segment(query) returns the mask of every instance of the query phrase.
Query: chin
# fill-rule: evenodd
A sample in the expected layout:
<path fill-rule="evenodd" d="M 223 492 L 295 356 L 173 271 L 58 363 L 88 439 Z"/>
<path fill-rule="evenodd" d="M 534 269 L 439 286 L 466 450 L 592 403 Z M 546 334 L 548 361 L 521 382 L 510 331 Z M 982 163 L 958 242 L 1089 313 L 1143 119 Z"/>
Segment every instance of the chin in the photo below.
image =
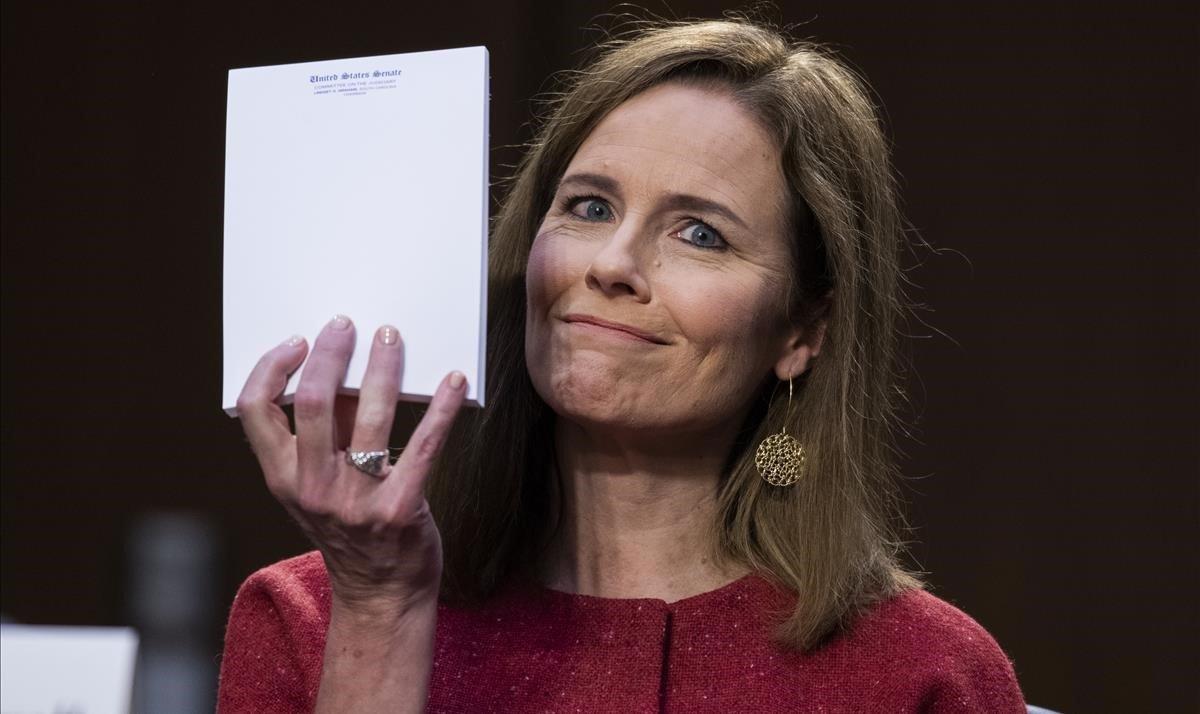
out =
<path fill-rule="evenodd" d="M 582 366 L 566 367 L 550 371 L 541 378 L 534 374 L 532 380 L 538 394 L 557 415 L 577 423 L 630 428 L 641 426 L 645 416 L 637 406 L 638 392 L 645 389 L 639 385 L 640 380 L 624 378 L 613 369 L 597 369 L 592 365 L 587 368 Z"/>

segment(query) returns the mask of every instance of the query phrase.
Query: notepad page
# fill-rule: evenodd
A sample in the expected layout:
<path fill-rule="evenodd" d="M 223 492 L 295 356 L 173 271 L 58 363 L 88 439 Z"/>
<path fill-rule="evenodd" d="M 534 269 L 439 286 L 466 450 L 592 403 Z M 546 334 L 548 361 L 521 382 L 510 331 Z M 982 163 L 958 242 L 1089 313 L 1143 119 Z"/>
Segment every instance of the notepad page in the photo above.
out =
<path fill-rule="evenodd" d="M 375 329 L 384 323 L 398 327 L 405 348 L 401 398 L 427 401 L 447 372 L 461 370 L 468 378 L 467 402 L 483 405 L 487 279 L 488 56 L 485 47 L 466 48 L 231 70 L 228 78 L 224 244 L 224 367 L 223 408 L 233 415 L 237 396 L 255 363 L 265 352 L 295 333 L 312 341 L 336 312 L 353 318 L 358 336 L 343 390 L 354 394 L 360 386 Z M 285 400 L 295 393 L 299 372 L 285 389 Z"/>

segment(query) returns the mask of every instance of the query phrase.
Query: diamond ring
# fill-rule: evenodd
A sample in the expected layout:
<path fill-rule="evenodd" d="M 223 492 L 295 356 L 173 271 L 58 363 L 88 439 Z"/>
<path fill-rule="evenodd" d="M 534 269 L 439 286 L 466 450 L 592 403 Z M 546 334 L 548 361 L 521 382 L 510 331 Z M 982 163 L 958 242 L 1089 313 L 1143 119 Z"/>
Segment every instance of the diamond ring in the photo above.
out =
<path fill-rule="evenodd" d="M 377 479 L 385 479 L 390 466 L 388 450 L 378 451 L 347 451 L 345 455 L 346 462 L 360 471 Z"/>

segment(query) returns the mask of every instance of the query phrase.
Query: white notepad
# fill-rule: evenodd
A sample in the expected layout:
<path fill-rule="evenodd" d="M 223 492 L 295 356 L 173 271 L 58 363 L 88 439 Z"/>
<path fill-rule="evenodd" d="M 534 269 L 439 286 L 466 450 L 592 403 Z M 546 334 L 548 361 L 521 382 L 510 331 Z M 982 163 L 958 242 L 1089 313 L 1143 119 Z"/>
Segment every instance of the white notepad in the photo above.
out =
<path fill-rule="evenodd" d="M 384 323 L 398 327 L 406 350 L 400 397 L 426 402 L 449 371 L 461 370 L 468 378 L 468 403 L 484 404 L 488 195 L 488 54 L 484 46 L 456 49 L 230 70 L 228 87 L 224 235 L 224 354 L 223 407 L 230 415 L 247 376 L 261 355 L 295 333 L 312 342 L 336 312 L 350 316 L 357 327 L 357 343 L 342 391 L 358 392 L 375 330 Z M 297 371 L 285 391 L 285 401 L 293 395 L 300 377 Z"/>

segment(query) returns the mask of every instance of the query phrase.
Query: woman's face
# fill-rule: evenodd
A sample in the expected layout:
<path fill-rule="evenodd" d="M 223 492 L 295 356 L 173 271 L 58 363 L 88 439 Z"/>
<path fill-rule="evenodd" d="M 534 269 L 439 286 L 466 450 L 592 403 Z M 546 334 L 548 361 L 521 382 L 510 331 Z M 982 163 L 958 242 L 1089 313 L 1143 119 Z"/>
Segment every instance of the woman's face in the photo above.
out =
<path fill-rule="evenodd" d="M 783 379 L 800 370 L 809 353 L 800 332 L 785 322 L 786 277 L 791 268 L 786 216 L 786 185 L 777 147 L 753 117 L 720 90 L 668 83 L 639 94 L 613 110 L 583 143 L 566 170 L 532 247 L 527 270 L 526 360 L 535 389 L 556 413 L 580 423 L 639 430 L 700 432 L 735 427 L 766 376 L 774 369 Z"/>

